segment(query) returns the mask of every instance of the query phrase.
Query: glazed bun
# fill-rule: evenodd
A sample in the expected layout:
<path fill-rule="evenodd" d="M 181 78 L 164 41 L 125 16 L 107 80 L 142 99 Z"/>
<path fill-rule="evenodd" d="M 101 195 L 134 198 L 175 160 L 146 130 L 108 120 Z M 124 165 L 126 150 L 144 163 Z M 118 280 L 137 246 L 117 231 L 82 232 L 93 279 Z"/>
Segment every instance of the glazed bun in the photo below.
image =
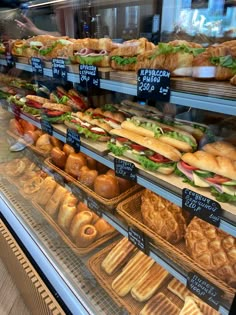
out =
<path fill-rule="evenodd" d="M 92 189 L 94 185 L 94 182 L 96 178 L 98 175 L 98 171 L 96 170 L 91 170 L 86 166 L 82 166 L 79 172 L 78 180 L 83 184 Z"/>
<path fill-rule="evenodd" d="M 67 144 L 64 144 L 63 149 L 62 149 L 68 157 L 70 155 L 68 154 L 75 153 L 75 151 L 73 147 Z"/>
<path fill-rule="evenodd" d="M 66 152 L 64 152 L 58 147 L 54 147 L 53 149 L 52 147 L 51 153 L 51 157 L 53 164 L 54 164 L 58 167 L 62 169 L 64 169 L 66 163 L 67 157 L 65 153 Z"/>
<path fill-rule="evenodd" d="M 131 188 L 134 184 L 135 183 L 131 181 L 117 176 L 115 175 L 115 171 L 111 169 L 105 174 L 116 177 L 117 181 L 118 180 L 120 191 L 120 193 L 122 193 Z"/>
<path fill-rule="evenodd" d="M 92 170 L 96 170 L 97 168 L 97 161 L 94 159 L 88 156 L 86 157 L 87 161 L 87 164 L 88 168 Z"/>
<path fill-rule="evenodd" d="M 51 151 L 53 147 L 50 141 L 50 136 L 48 134 L 44 134 L 40 136 L 36 142 L 36 147 L 41 151 L 46 154 L 50 153 L 50 151 Z"/>
<path fill-rule="evenodd" d="M 99 162 L 97 162 L 97 169 L 100 175 L 101 174 L 105 174 L 109 169 L 107 166 Z"/>
<path fill-rule="evenodd" d="M 96 193 L 102 197 L 106 198 L 107 199 L 111 199 L 116 197 L 120 194 L 120 190 L 118 181 L 116 177 L 110 175 L 104 174 L 97 176 L 94 183 L 94 189 L 95 193 Z"/>
<path fill-rule="evenodd" d="M 81 167 L 86 166 L 87 162 L 85 156 L 84 158 L 84 154 L 80 153 L 72 153 L 68 156 L 65 167 L 65 171 L 72 176 L 76 178 L 79 176 Z"/>

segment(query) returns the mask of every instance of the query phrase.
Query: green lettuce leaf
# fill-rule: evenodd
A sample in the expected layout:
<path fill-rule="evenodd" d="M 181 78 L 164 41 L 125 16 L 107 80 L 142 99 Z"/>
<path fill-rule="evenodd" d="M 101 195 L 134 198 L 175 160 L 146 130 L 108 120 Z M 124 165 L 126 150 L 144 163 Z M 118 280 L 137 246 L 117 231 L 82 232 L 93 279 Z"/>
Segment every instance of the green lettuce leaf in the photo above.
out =
<path fill-rule="evenodd" d="M 52 123 L 55 123 L 62 122 L 70 117 L 70 113 L 65 113 L 62 115 L 54 117 L 50 117 L 46 115 L 42 114 L 41 117 L 46 120 Z"/>
<path fill-rule="evenodd" d="M 137 61 L 137 57 L 133 56 L 135 57 L 126 57 L 116 56 L 112 56 L 111 59 L 115 61 L 118 65 L 122 65 L 135 64 Z"/>
<path fill-rule="evenodd" d="M 177 176 L 182 178 L 184 183 L 187 183 L 194 187 L 198 187 L 194 184 L 194 181 L 192 181 L 186 176 L 177 168 L 176 168 L 174 172 Z"/>
<path fill-rule="evenodd" d="M 211 63 L 217 66 L 220 66 L 232 69 L 234 73 L 235 72 L 236 74 L 236 59 L 233 59 L 231 55 L 226 55 L 228 56 L 215 57 L 211 57 L 210 60 Z"/>
<path fill-rule="evenodd" d="M 42 110 L 28 106 L 25 104 L 24 103 L 23 110 L 24 112 L 34 115 L 38 115 L 42 112 L 40 111 Z"/>
<path fill-rule="evenodd" d="M 175 162 L 167 163 L 157 163 L 151 160 L 145 156 L 137 155 L 137 158 L 140 164 L 146 169 L 152 171 L 156 171 L 161 167 L 170 167 L 172 168 L 176 166 L 176 164 Z"/>
<path fill-rule="evenodd" d="M 72 57 L 71 61 L 78 62 L 79 64 L 88 65 L 94 65 L 94 64 L 102 61 L 104 57 L 105 56 L 99 55 L 101 56 L 82 56 L 79 55 Z"/>
<path fill-rule="evenodd" d="M 110 151 L 115 155 L 118 156 L 122 156 L 124 153 L 128 148 L 124 146 L 120 147 L 122 146 L 117 146 L 117 145 L 111 142 L 108 142 L 107 146 Z"/>
<path fill-rule="evenodd" d="M 216 200 L 221 202 L 228 203 L 236 202 L 236 194 L 235 196 L 225 193 L 221 193 L 213 187 L 211 187 L 211 191 L 212 195 L 216 198 Z"/>

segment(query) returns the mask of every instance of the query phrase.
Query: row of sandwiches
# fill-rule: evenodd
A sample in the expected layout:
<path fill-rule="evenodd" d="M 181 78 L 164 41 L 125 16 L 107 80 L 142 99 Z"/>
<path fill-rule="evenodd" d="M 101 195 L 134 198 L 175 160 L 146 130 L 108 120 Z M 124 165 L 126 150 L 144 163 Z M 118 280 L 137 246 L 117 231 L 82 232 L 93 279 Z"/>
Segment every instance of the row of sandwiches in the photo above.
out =
<path fill-rule="evenodd" d="M 227 41 L 217 45 L 212 45 L 206 48 L 196 43 L 183 40 L 176 40 L 166 43 L 160 43 L 156 46 L 145 38 L 135 39 L 123 42 L 122 44 L 114 43 L 111 39 L 107 38 L 93 39 L 89 38 L 81 39 L 74 39 L 67 37 L 55 37 L 48 35 L 39 35 L 25 40 L 15 40 L 12 44 L 12 54 L 16 56 L 31 57 L 39 57 L 45 60 L 50 60 L 57 57 L 68 59 L 70 63 L 94 65 L 101 67 L 112 67 L 113 69 L 127 71 L 136 71 L 142 68 L 161 69 L 165 69 L 170 71 L 172 75 L 179 76 L 192 76 L 198 78 L 204 78 L 220 80 L 227 80 L 231 79 L 231 84 L 236 84 L 235 70 L 236 68 L 236 40 Z"/>
<path fill-rule="evenodd" d="M 103 279 L 108 277 L 111 289 L 121 298 L 125 298 L 130 295 L 132 296 L 133 300 L 139 302 L 139 312 L 136 314 L 145 315 L 153 314 L 157 315 L 170 314 L 176 315 L 177 314 L 215 315 L 219 313 L 193 295 L 185 286 L 175 279 L 170 279 L 169 273 L 159 265 L 151 258 L 147 256 L 142 252 L 136 249 L 134 245 L 125 238 L 123 238 L 106 254 L 101 263 L 101 269 L 104 274 Z M 181 300 L 175 299 L 175 301 L 178 301 L 177 306 L 172 300 L 173 298 L 171 292 Z M 160 291 L 167 286 L 170 293 L 165 292 L 165 295 Z M 128 303 L 131 303 L 130 298 Z M 183 305 L 181 310 L 181 305 Z"/>

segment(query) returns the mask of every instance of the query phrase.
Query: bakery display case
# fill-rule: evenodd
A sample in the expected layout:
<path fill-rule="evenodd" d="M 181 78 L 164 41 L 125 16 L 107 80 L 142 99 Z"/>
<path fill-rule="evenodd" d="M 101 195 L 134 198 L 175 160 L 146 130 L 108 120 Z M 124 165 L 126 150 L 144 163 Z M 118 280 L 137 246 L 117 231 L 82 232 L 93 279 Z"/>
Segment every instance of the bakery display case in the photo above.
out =
<path fill-rule="evenodd" d="M 118 5 L 111 1 L 79 1 L 22 1 L 17 8 L 2 8 L 0 12 L 6 18 L 1 21 L 0 73 L 0 199 L 1 219 L 16 238 L 27 256 L 41 275 L 66 314 L 196 314 L 234 314 L 236 258 L 236 196 L 235 51 L 235 24 L 236 4 L 232 1 L 136 1 L 120 1 Z M 8 17 L 14 15 L 15 23 L 9 23 Z"/>

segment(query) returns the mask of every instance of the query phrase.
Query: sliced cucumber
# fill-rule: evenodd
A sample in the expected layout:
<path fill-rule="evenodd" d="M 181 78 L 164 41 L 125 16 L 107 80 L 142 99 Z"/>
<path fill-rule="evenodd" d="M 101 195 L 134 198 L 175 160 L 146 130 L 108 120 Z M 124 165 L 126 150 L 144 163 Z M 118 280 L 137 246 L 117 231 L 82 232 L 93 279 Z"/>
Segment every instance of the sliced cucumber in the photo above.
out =
<path fill-rule="evenodd" d="M 227 182 L 226 182 L 221 185 L 232 186 L 236 186 L 236 180 L 232 180 Z"/>
<path fill-rule="evenodd" d="M 200 170 L 194 170 L 194 174 L 195 173 L 200 177 L 204 178 L 213 177 L 214 175 L 214 173 L 208 171 Z"/>

